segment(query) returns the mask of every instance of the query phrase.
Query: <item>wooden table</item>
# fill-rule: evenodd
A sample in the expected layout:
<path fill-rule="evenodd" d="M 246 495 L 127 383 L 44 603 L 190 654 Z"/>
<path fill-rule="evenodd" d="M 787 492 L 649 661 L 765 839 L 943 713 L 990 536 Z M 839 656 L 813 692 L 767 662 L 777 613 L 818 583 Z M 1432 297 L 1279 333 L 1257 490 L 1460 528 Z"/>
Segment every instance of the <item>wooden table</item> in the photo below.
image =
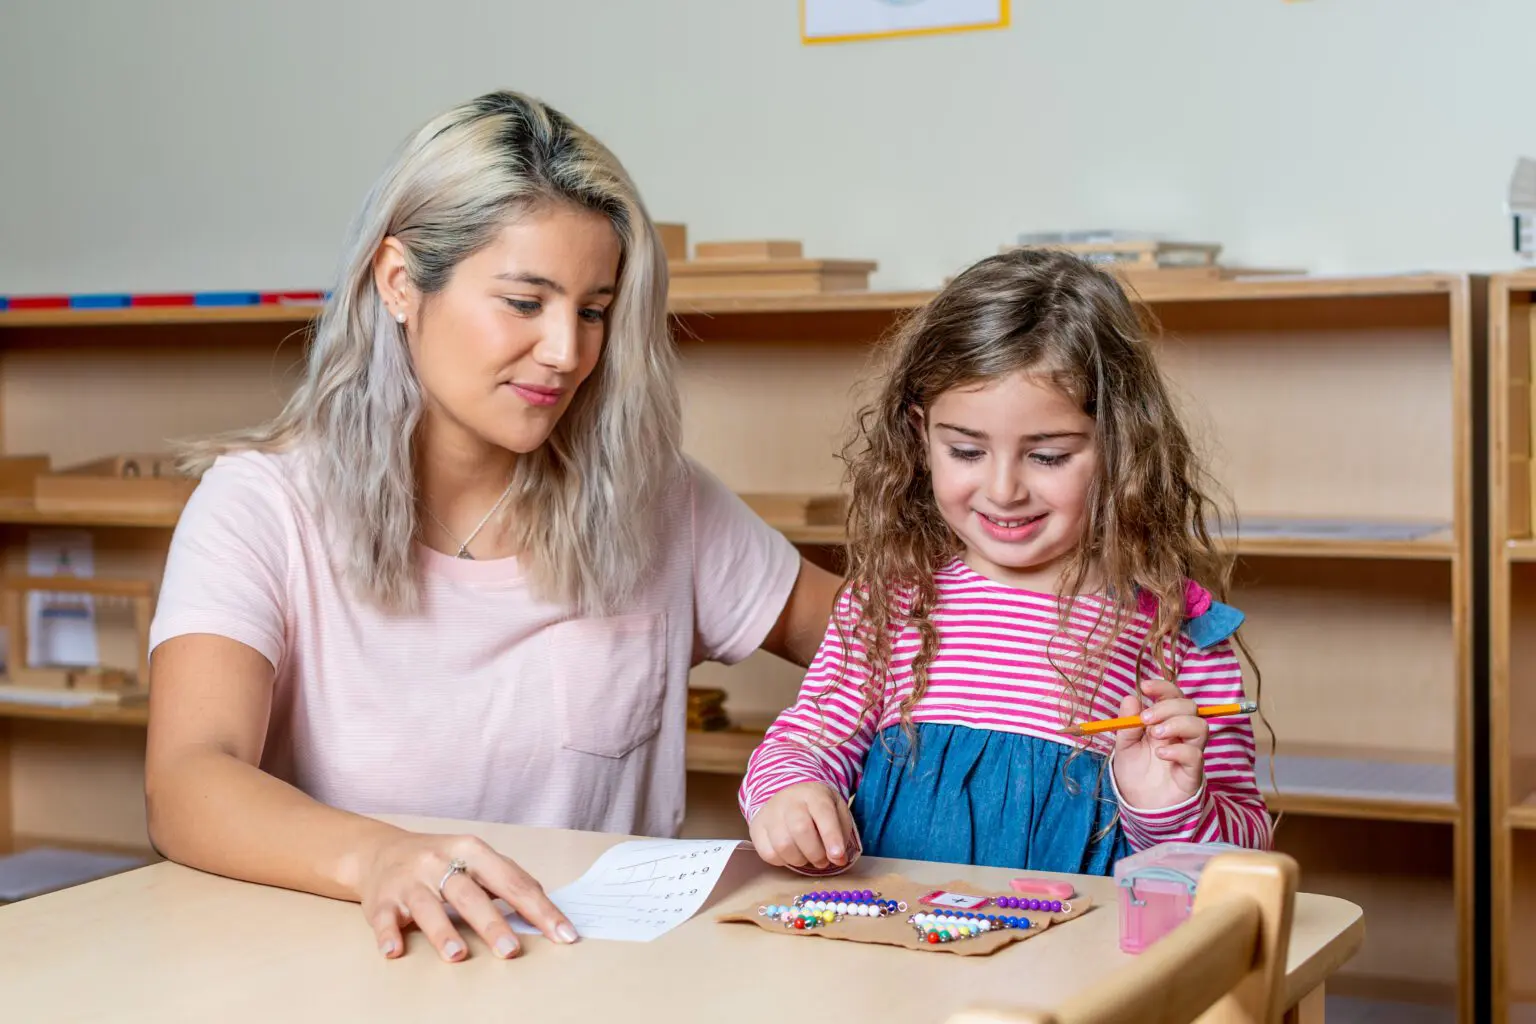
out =
<path fill-rule="evenodd" d="M 988 999 L 1021 1005 L 1051 1005 L 1129 960 L 1118 951 L 1114 882 L 1104 878 L 1072 879 L 1097 905 L 1086 916 L 988 957 L 924 954 L 892 947 L 770 935 L 750 925 L 716 923 L 714 913 L 808 883 L 798 876 L 768 867 L 745 847 L 734 856 L 707 903 L 691 920 L 651 943 L 586 941 L 564 948 L 530 936 L 520 959 L 500 961 L 465 927 L 471 955 L 460 963 L 444 963 L 418 932 L 409 931 L 407 956 L 383 960 L 356 905 L 228 880 L 166 862 L 0 908 L 0 1019 L 10 1024 L 39 1021 L 242 1022 L 480 1020 L 579 1021 L 716 1021 L 781 1023 L 805 1017 L 936 1024 L 964 1005 Z M 1320 1020 L 1323 983 L 1358 949 L 1364 933 L 1360 909 L 1341 899 L 1304 893 L 1298 896 L 1286 987 L 1298 1019 Z M 521 863 L 551 889 L 575 879 L 622 836 L 412 818 L 387 819 L 422 831 L 475 833 Z M 935 884 L 961 877 L 1003 891 L 1017 871 L 865 858 L 845 878 L 868 877 L 892 871 Z"/>

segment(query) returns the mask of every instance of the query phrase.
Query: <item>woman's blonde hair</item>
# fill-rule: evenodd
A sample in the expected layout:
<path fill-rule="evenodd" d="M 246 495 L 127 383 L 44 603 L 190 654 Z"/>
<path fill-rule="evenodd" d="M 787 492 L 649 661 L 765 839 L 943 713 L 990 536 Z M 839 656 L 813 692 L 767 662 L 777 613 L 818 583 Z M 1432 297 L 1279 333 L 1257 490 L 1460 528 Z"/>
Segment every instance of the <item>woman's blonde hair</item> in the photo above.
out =
<path fill-rule="evenodd" d="M 363 594 L 389 610 L 415 608 L 419 591 L 412 546 L 418 523 L 413 454 L 424 398 L 408 354 L 404 329 L 390 317 L 374 282 L 376 251 L 388 236 L 403 244 L 410 281 L 426 297 L 443 289 L 457 265 L 490 242 L 510 218 L 550 203 L 568 203 L 606 216 L 622 244 L 620 272 L 601 357 L 545 445 L 516 459 L 513 494 L 501 517 L 541 596 L 592 615 L 619 605 L 645 577 L 657 541 L 653 508 L 680 468 L 680 410 L 674 382 L 675 351 L 666 320 L 667 263 L 658 235 L 626 170 L 603 145 L 550 106 L 516 92 L 498 91 L 478 97 L 429 121 L 409 139 L 367 195 L 344 250 L 338 281 L 313 332 L 305 377 L 281 413 L 266 425 L 195 442 L 184 449 L 185 470 L 200 475 L 220 454 L 240 450 L 279 451 L 302 445 L 312 466 L 318 501 L 337 539 L 342 572 Z"/>

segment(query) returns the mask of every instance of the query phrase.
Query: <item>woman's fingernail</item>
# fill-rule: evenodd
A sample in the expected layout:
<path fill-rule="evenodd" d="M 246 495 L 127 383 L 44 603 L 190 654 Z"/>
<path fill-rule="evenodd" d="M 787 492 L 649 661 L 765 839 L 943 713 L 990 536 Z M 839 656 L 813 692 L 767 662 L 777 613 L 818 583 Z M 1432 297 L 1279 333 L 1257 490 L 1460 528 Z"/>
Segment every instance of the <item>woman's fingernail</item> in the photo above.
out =
<path fill-rule="evenodd" d="M 556 927 L 556 933 L 564 943 L 575 943 L 578 939 L 578 935 L 572 926 L 569 923 L 563 922 Z"/>
<path fill-rule="evenodd" d="M 392 956 L 396 950 L 396 942 L 392 939 L 386 939 L 380 945 L 380 952 L 386 956 Z"/>
<path fill-rule="evenodd" d="M 841 859 L 843 856 L 843 850 L 838 847 L 832 847 L 829 851 L 830 856 L 834 859 Z"/>
<path fill-rule="evenodd" d="M 1160 725 L 1155 727 L 1152 731 L 1155 736 L 1161 737 L 1167 734 L 1167 727 Z"/>
<path fill-rule="evenodd" d="M 510 957 L 517 951 L 518 947 L 514 939 L 510 936 L 502 936 L 495 944 L 495 950 L 498 955 L 504 958 Z"/>
<path fill-rule="evenodd" d="M 463 952 L 464 948 L 457 940 L 451 940 L 443 946 L 443 955 L 448 959 L 455 959 Z"/>

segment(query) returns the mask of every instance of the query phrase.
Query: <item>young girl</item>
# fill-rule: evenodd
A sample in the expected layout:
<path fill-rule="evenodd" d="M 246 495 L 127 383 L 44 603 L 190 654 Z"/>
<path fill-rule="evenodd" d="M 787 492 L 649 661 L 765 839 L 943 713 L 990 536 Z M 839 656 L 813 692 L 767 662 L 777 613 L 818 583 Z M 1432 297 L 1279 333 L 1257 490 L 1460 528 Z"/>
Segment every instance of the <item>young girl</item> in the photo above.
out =
<path fill-rule="evenodd" d="M 1068 254 L 1023 250 L 982 260 L 959 276 L 898 332 L 888 368 L 850 446 L 850 578 L 796 703 L 779 716 L 751 758 L 739 795 L 754 844 L 765 861 L 810 873 L 841 871 L 861 849 L 878 856 L 1104 875 L 1129 851 L 1167 840 L 1225 841 L 1262 850 L 1271 844 L 1271 823 L 1255 779 L 1253 731 L 1248 719 L 1201 719 L 1196 705 L 1244 700 L 1235 634 L 1243 615 L 1214 599 L 1202 582 L 1224 592 L 1225 567 L 1205 526 L 1212 504 L 1133 307 L 1113 277 Z M 1138 713 L 1144 726 L 1081 740 L 1062 732 L 1071 723 Z"/>

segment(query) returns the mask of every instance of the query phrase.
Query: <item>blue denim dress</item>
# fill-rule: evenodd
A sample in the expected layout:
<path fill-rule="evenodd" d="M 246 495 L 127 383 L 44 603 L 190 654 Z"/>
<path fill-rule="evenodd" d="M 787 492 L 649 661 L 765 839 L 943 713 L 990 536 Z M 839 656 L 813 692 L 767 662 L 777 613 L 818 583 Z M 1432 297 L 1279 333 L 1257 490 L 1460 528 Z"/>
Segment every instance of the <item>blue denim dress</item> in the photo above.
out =
<path fill-rule="evenodd" d="M 1117 812 L 1103 757 L 1085 749 L 1068 763 L 1072 747 L 1035 737 L 958 725 L 919 723 L 915 754 L 901 729 L 894 725 L 876 736 L 851 808 L 866 855 L 1038 871 L 1110 875 L 1116 860 L 1133 852 L 1118 823 Z"/>

